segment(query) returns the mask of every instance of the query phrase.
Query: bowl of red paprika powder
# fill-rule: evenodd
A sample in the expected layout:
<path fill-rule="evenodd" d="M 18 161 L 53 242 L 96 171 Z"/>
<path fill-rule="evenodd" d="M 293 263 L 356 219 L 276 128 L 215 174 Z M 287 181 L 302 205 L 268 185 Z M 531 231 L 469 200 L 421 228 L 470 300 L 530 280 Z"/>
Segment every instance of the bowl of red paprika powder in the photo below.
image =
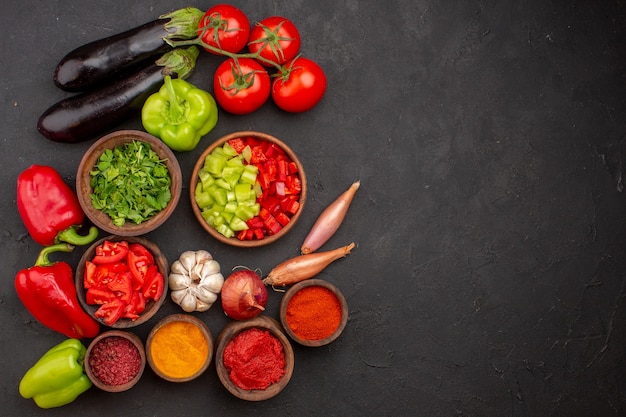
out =
<path fill-rule="evenodd" d="M 265 315 L 261 315 L 254 318 L 242 321 L 232 321 L 223 328 L 216 340 L 217 346 L 215 357 L 217 373 L 220 380 L 227 390 L 236 397 L 249 401 L 262 401 L 274 397 L 286 387 L 292 376 L 294 365 L 294 355 L 292 346 L 277 321 Z"/>
<path fill-rule="evenodd" d="M 77 266 L 75 276 L 75 284 L 78 300 L 85 311 L 100 323 L 110 328 L 123 329 L 137 326 L 146 322 L 156 314 L 166 299 L 168 290 L 167 277 L 169 266 L 166 257 L 157 245 L 147 239 L 140 237 L 110 235 L 102 238 L 92 244 L 83 254 Z"/>
<path fill-rule="evenodd" d="M 301 215 L 307 196 L 307 181 L 303 166 L 295 153 L 286 143 L 269 134 L 253 131 L 241 131 L 231 133 L 221 137 L 204 150 L 197 160 L 191 176 L 190 193 L 192 209 L 197 220 L 208 233 L 220 242 L 233 246 L 250 248 L 271 244 L 286 235 L 293 227 Z"/>
<path fill-rule="evenodd" d="M 89 345 L 86 351 L 84 362 L 85 373 L 95 386 L 102 390 L 109 392 L 121 392 L 132 388 L 140 379 L 145 368 L 146 359 L 144 346 L 139 337 L 133 333 L 120 330 L 109 330 L 97 336 Z"/>
<path fill-rule="evenodd" d="M 301 345 L 312 347 L 317 347 L 326 345 L 337 339 L 343 331 L 347 323 L 348 315 L 347 303 L 342 293 L 333 285 L 325 280 L 317 279 L 310 279 L 295 284 L 286 292 L 281 301 L 280 308 L 280 320 L 288 336 Z"/>

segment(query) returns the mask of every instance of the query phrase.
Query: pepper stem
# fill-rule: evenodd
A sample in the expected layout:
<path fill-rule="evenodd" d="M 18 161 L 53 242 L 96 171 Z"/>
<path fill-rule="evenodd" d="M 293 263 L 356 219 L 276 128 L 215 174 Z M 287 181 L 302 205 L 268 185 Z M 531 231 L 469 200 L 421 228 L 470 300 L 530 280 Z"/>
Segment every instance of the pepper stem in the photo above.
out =
<path fill-rule="evenodd" d="M 170 76 L 165 76 L 164 81 L 169 100 L 169 105 L 167 106 L 168 114 L 168 120 L 170 123 L 177 124 L 184 118 L 185 108 L 179 101 L 179 98 L 177 94 L 173 85 L 172 80 Z"/>
<path fill-rule="evenodd" d="M 38 257 L 35 263 L 35 266 L 48 266 L 54 263 L 49 261 L 49 254 L 56 252 L 71 252 L 75 247 L 67 243 L 59 243 L 54 245 L 44 247 L 40 252 Z"/>
<path fill-rule="evenodd" d="M 62 242 L 77 246 L 83 246 L 88 244 L 92 242 L 97 238 L 99 233 L 97 228 L 94 226 L 91 227 L 87 235 L 82 235 L 78 234 L 76 227 L 73 226 L 63 231 L 58 233 L 56 237 L 55 242 Z"/>

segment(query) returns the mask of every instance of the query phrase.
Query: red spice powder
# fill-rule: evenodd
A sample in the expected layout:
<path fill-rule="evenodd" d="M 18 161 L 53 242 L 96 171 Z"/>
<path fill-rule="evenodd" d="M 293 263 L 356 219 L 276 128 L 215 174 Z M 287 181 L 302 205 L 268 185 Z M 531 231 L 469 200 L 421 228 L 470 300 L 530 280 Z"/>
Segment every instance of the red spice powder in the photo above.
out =
<path fill-rule="evenodd" d="M 324 339 L 332 335 L 340 325 L 342 314 L 342 309 L 338 299 L 333 292 L 324 287 L 314 285 L 303 288 L 294 294 L 287 305 L 286 316 L 286 321 L 288 326 L 294 334 L 302 339 L 309 340 L 319 340 Z"/>
<path fill-rule="evenodd" d="M 140 370 L 141 364 L 141 357 L 139 352 L 135 345 L 129 340 L 125 338 L 117 336 L 110 336 L 102 339 L 92 348 L 89 360 L 89 365 L 93 373 L 103 384 L 112 386 L 124 384 L 130 381 L 137 375 Z"/>
<path fill-rule="evenodd" d="M 252 328 L 241 332 L 225 347 L 223 360 L 232 382 L 242 389 L 249 390 L 264 390 L 272 384 L 279 381 L 285 374 L 285 360 L 283 347 L 280 341 L 267 330 L 256 328 Z"/>

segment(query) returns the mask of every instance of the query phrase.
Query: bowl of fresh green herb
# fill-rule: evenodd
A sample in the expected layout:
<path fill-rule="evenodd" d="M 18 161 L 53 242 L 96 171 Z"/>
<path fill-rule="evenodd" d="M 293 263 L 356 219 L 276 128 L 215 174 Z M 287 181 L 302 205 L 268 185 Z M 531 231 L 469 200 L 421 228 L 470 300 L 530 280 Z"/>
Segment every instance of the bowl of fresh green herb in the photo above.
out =
<path fill-rule="evenodd" d="M 86 215 L 94 225 L 107 232 L 121 236 L 139 236 L 154 230 L 166 221 L 174 211 L 179 201 L 182 187 L 182 176 L 178 161 L 171 149 L 157 138 L 145 132 L 137 130 L 119 130 L 106 135 L 99 139 L 86 151 L 79 165 L 76 178 L 76 190 L 79 202 Z"/>

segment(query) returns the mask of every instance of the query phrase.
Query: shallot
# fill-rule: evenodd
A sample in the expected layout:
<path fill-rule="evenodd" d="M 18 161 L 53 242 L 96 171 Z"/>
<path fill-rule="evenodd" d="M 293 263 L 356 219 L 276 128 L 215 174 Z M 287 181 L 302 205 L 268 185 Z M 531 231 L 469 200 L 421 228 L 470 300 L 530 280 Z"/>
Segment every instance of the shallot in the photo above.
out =
<path fill-rule="evenodd" d="M 277 286 L 284 286 L 293 284 L 313 277 L 319 273 L 334 261 L 346 256 L 355 246 L 354 242 L 348 245 L 329 251 L 300 255 L 283 262 L 275 267 L 262 282 L 266 285 Z"/>
<path fill-rule="evenodd" d="M 252 318 L 264 311 L 268 296 L 267 291 L 261 279 L 257 273 L 248 269 L 233 272 L 224 282 L 221 290 L 222 306 L 225 314 L 229 317 L 235 320 L 243 320 Z"/>
<path fill-rule="evenodd" d="M 305 239 L 301 249 L 301 254 L 308 254 L 314 252 L 318 249 L 336 232 L 343 221 L 346 215 L 350 205 L 360 185 L 360 181 L 356 181 L 332 203 L 322 212 L 314 224 L 311 230 Z"/>

